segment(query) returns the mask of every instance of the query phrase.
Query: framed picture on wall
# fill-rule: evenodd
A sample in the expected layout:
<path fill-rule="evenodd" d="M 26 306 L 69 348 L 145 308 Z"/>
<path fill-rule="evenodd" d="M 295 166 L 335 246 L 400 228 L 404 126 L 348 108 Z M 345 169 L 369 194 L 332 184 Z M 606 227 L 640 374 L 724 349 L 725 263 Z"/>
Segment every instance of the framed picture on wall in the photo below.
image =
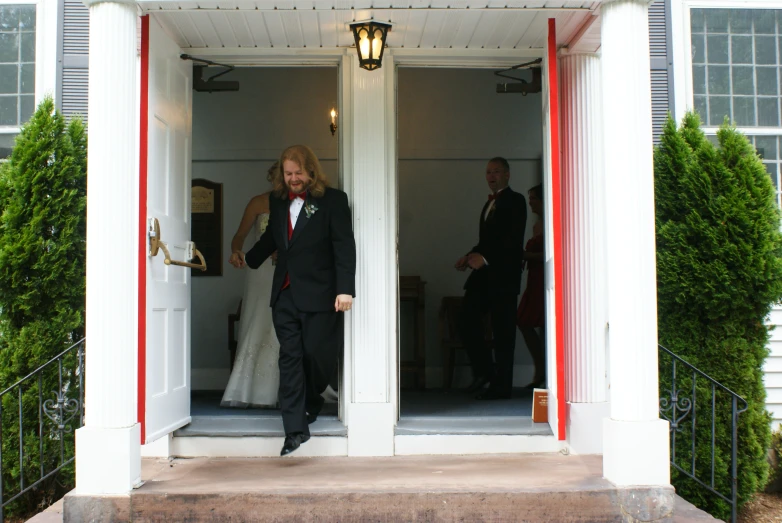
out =
<path fill-rule="evenodd" d="M 191 187 L 191 239 L 202 254 L 206 262 L 207 267 L 206 271 L 191 269 L 191 275 L 195 277 L 222 276 L 222 249 L 223 213 L 222 184 L 203 179 L 193 179 Z"/>

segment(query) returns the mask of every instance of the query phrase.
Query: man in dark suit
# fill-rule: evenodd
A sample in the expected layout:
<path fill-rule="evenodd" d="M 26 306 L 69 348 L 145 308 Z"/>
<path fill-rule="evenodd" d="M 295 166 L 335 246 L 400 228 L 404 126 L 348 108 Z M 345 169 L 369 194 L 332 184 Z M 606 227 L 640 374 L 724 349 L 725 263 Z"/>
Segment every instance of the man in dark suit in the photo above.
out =
<path fill-rule="evenodd" d="M 479 392 L 488 382 L 489 387 L 475 398 L 485 400 L 511 398 L 516 328 L 515 323 L 517 300 L 520 290 L 524 236 L 526 224 L 526 199 L 508 187 L 510 172 L 509 164 L 504 158 L 496 157 L 489 161 L 486 168 L 486 179 L 491 193 L 481 212 L 479 226 L 479 243 L 457 261 L 455 267 L 461 271 L 473 269 L 464 286 L 465 292 L 461 326 L 462 338 L 472 366 L 473 381 L 467 389 L 469 393 Z M 484 337 L 483 318 L 488 312 L 490 316 L 494 345 L 494 364 L 491 352 L 487 349 Z"/>
<path fill-rule="evenodd" d="M 284 151 L 280 160 L 280 170 L 272 179 L 273 193 L 270 199 L 270 215 L 267 229 L 256 244 L 243 257 L 248 266 L 257 269 L 274 251 L 278 252 L 270 302 L 275 329 L 280 345 L 279 365 L 280 373 L 279 401 L 286 436 L 280 456 L 292 453 L 311 437 L 308 425 L 315 421 L 324 403 L 321 393 L 325 390 L 335 371 L 341 345 L 342 312 L 350 310 L 355 292 L 356 251 L 348 199 L 344 192 L 329 187 L 316 156 L 307 146 L 291 146 Z"/>

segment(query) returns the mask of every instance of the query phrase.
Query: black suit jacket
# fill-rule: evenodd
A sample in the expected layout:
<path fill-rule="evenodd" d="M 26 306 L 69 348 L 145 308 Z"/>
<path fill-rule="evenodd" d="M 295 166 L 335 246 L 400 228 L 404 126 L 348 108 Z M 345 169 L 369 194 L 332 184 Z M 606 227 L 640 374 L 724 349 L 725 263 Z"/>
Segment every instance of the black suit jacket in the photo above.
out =
<path fill-rule="evenodd" d="M 259 240 L 245 255 L 247 265 L 256 269 L 276 250 L 278 254 L 269 304 L 273 307 L 279 296 L 286 274 L 290 276 L 290 289 L 296 307 L 302 312 L 317 312 L 333 310 L 336 296 L 340 294 L 355 295 L 356 248 L 352 227 L 351 213 L 346 193 L 336 189 L 327 188 L 323 197 L 315 198 L 309 194 L 297 220 L 290 242 L 288 238 L 289 202 L 286 194 L 284 200 L 272 195 L 270 199 L 270 215 L 267 228 Z M 306 207 L 318 209 L 308 217 Z"/>
<path fill-rule="evenodd" d="M 508 187 L 501 191 L 495 200 L 495 208 L 484 221 L 484 217 L 489 201 L 482 208 L 480 217 L 479 242 L 469 251 L 481 254 L 489 264 L 480 269 L 472 272 L 463 287 L 467 290 L 483 291 L 496 295 L 507 294 L 518 295 L 520 291 L 523 252 L 527 213 L 526 201 L 524 196 Z"/>

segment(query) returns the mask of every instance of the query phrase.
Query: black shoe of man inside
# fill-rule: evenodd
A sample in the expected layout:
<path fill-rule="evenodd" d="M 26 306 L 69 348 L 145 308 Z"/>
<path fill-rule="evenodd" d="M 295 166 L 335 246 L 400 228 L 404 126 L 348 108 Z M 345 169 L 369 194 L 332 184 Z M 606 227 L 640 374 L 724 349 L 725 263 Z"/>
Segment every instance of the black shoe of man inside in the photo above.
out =
<path fill-rule="evenodd" d="M 280 455 L 281 457 L 290 454 L 299 448 L 301 444 L 309 440 L 310 436 L 305 434 L 299 433 L 294 433 L 296 434 L 286 435 L 284 443 Z"/>

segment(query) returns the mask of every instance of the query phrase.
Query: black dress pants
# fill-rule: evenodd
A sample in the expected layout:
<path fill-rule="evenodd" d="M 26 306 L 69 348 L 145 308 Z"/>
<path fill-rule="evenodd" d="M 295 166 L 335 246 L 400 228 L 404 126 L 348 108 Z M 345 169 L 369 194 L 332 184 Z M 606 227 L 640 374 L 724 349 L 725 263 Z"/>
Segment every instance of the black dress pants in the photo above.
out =
<path fill-rule="evenodd" d="M 517 296 L 512 294 L 493 295 L 483 289 L 470 289 L 465 292 L 461 321 L 461 335 L 472 367 L 473 377 L 488 377 L 491 381 L 491 387 L 501 393 L 509 395 L 512 389 L 516 328 L 516 321 Z M 488 312 L 490 316 L 494 345 L 494 362 L 492 362 L 492 355 L 485 342 L 483 318 Z"/>
<path fill-rule="evenodd" d="M 310 435 L 305 412 L 315 413 L 320 411 L 323 401 L 321 394 L 327 387 L 336 367 L 341 341 L 341 314 L 334 311 L 312 312 L 302 312 L 295 306 L 290 290 L 282 290 L 273 308 L 273 321 L 280 346 L 279 363 L 280 376 L 279 399 L 284 428 L 286 435 L 298 433 Z"/>

